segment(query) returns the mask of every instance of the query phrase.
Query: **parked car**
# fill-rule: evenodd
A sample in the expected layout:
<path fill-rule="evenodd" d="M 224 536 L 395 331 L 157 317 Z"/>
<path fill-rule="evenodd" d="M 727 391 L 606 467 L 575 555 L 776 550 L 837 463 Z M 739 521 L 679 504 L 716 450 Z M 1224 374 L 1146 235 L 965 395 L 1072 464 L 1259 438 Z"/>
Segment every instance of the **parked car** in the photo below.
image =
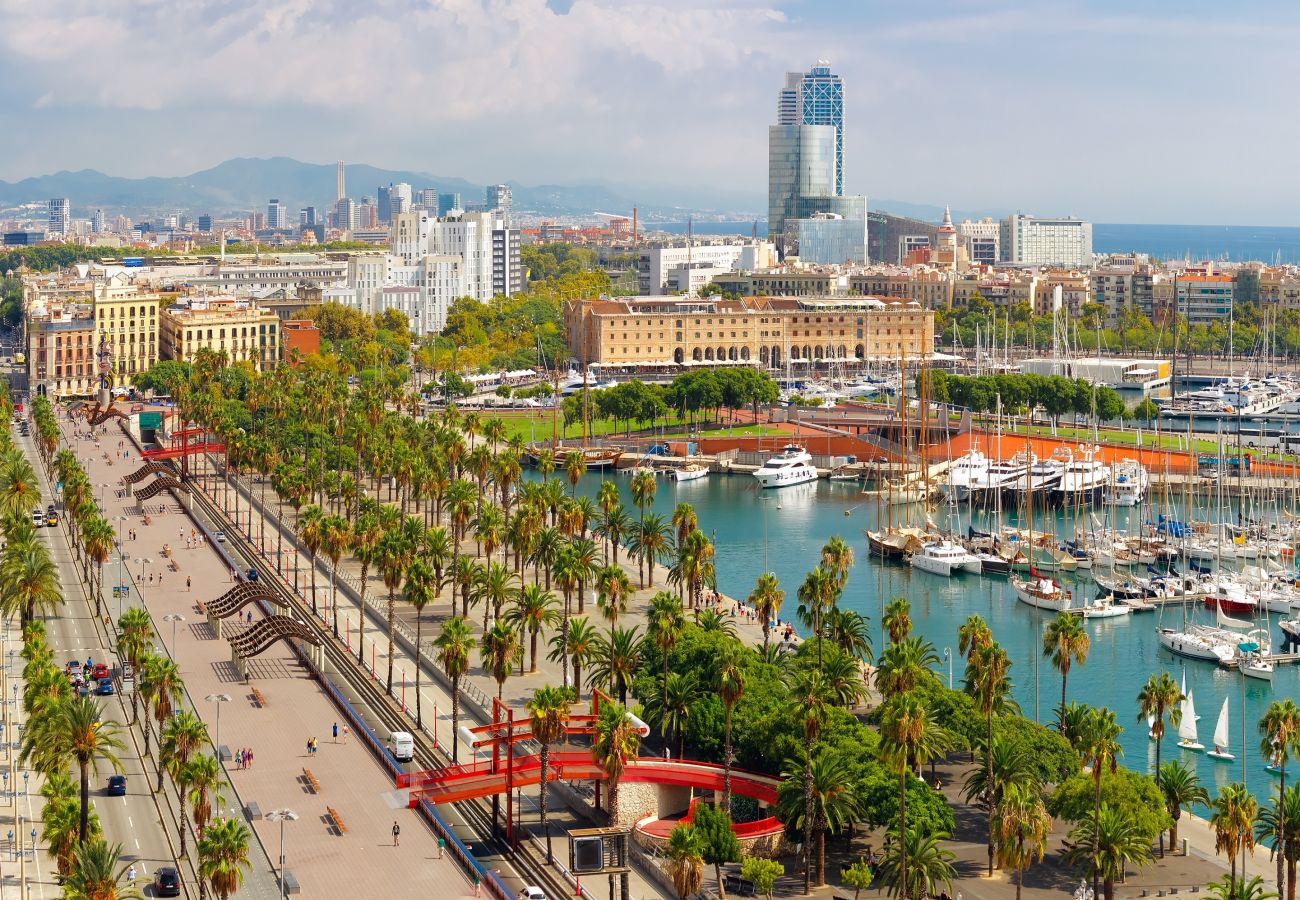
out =
<path fill-rule="evenodd" d="M 181 895 L 181 884 L 178 870 L 174 867 L 164 866 L 156 870 L 154 882 L 154 895 L 161 897 L 176 897 Z"/>
<path fill-rule="evenodd" d="M 106 677 L 99 680 L 95 691 L 96 695 L 103 696 L 113 695 L 115 692 L 113 681 L 111 678 Z"/>
<path fill-rule="evenodd" d="M 544 893 L 538 886 L 529 886 L 522 889 L 519 895 L 519 900 L 547 900 Z"/>
<path fill-rule="evenodd" d="M 110 775 L 107 781 L 106 792 L 106 796 L 124 796 L 127 792 L 127 777 L 124 775 L 117 774 Z"/>

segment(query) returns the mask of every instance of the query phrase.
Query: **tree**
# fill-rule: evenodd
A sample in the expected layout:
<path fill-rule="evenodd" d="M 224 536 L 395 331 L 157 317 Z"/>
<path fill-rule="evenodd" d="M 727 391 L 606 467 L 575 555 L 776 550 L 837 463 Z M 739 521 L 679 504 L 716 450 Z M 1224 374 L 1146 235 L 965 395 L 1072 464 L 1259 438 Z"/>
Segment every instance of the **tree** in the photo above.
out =
<path fill-rule="evenodd" d="M 1289 845 L 1296 842 L 1288 836 L 1291 828 L 1300 826 L 1300 820 L 1291 819 L 1286 815 L 1287 807 L 1283 800 L 1286 795 L 1286 765 L 1291 755 L 1300 748 L 1300 709 L 1290 697 L 1271 703 L 1258 725 L 1262 738 L 1260 746 L 1260 753 L 1277 764 L 1280 778 L 1277 804 L 1273 808 L 1280 813 L 1277 820 L 1278 829 L 1277 846 L 1289 850 Z M 1286 852 L 1275 852 L 1277 871 L 1277 886 L 1279 893 L 1283 888 L 1283 858 Z M 1294 873 L 1288 891 L 1288 900 L 1294 900 Z"/>
<path fill-rule="evenodd" d="M 763 630 L 763 644 L 766 649 L 769 642 L 772 623 L 778 616 L 785 592 L 780 589 L 777 577 L 774 573 L 766 572 L 759 575 L 756 581 L 755 587 L 748 597 L 748 603 L 754 607 Z"/>
<path fill-rule="evenodd" d="M 977 709 L 987 722 L 985 745 L 990 751 L 985 753 L 986 771 L 986 787 L 989 792 L 984 799 L 988 817 L 987 849 L 988 875 L 992 878 L 995 852 L 995 820 L 998 811 L 993 793 L 994 783 L 992 772 L 993 756 L 993 719 L 995 714 L 1003 712 L 1012 702 L 1010 698 L 1011 683 L 1009 678 L 1010 660 L 1005 650 L 995 642 L 974 652 L 967 666 L 966 678 L 967 690 L 975 700 Z"/>
<path fill-rule="evenodd" d="M 1209 804 L 1208 792 L 1201 784 L 1198 776 L 1179 759 L 1166 761 L 1160 768 L 1159 788 L 1164 798 L 1166 808 L 1170 818 L 1169 843 L 1171 850 L 1176 851 L 1178 840 L 1178 825 L 1183 809 L 1198 803 L 1205 805 Z"/>
<path fill-rule="evenodd" d="M 565 674 L 567 679 L 567 663 L 572 662 L 573 674 L 570 686 L 576 699 L 581 697 L 582 671 L 591 661 L 597 652 L 600 639 L 594 627 L 585 617 L 569 619 L 550 640 L 551 651 L 548 655 L 548 660 L 565 662 Z"/>
<path fill-rule="evenodd" d="M 1255 844 L 1253 825 L 1258 809 L 1257 803 L 1244 784 L 1234 783 L 1223 786 L 1212 802 L 1209 824 L 1215 835 L 1215 853 L 1225 853 L 1229 856 L 1231 881 L 1236 883 L 1237 858 L 1253 849 Z"/>
<path fill-rule="evenodd" d="M 896 843 L 899 855 L 896 884 L 900 886 L 904 900 L 911 900 L 911 884 L 908 873 L 908 844 L 913 836 L 907 827 L 906 812 L 906 782 L 913 765 L 921 766 L 931 757 L 944 749 L 951 741 L 935 720 L 932 712 L 927 711 L 916 697 L 904 693 L 893 697 L 886 706 L 881 725 L 881 757 L 898 777 L 900 808 Z"/>
<path fill-rule="evenodd" d="M 854 900 L 858 900 L 861 890 L 869 888 L 874 880 L 874 873 L 872 868 L 865 859 L 861 858 L 856 862 L 841 871 L 841 879 L 845 885 L 854 889 Z"/>
<path fill-rule="evenodd" d="M 1165 713 L 1169 713 L 1172 724 L 1177 727 L 1181 718 L 1181 703 L 1184 698 L 1179 687 L 1167 672 L 1162 672 L 1158 675 L 1152 674 L 1138 695 L 1138 721 L 1150 721 L 1150 731 L 1156 739 L 1155 765 L 1157 785 L 1161 777 L 1161 755 L 1163 739 L 1166 730 L 1165 723 Z M 1159 841 L 1159 852 L 1162 859 L 1164 855 L 1163 833 Z"/>
<path fill-rule="evenodd" d="M 902 596 L 891 599 L 885 609 L 882 623 L 888 634 L 891 643 L 898 643 L 906 639 L 911 632 L 910 603 Z"/>
<path fill-rule="evenodd" d="M 1008 787 L 999 804 L 998 845 L 998 860 L 1002 865 L 1014 868 L 1016 875 L 1016 898 L 1020 900 L 1025 869 L 1034 862 L 1035 855 L 1040 863 L 1045 855 L 1046 840 L 1051 828 L 1051 819 L 1039 795 L 1037 785 L 1026 786 L 1015 785 Z"/>
<path fill-rule="evenodd" d="M 542 627 L 549 625 L 554 625 L 559 616 L 556 608 L 559 603 L 553 594 L 534 583 L 523 588 L 517 596 L 514 608 L 507 613 L 506 621 L 529 634 L 529 672 L 534 674 L 537 670 L 538 637 Z"/>
<path fill-rule="evenodd" d="M 784 866 L 774 860 L 753 856 L 743 856 L 741 860 L 741 877 L 754 885 L 755 892 L 764 896 L 771 900 L 776 879 L 784 874 Z"/>
<path fill-rule="evenodd" d="M 812 884 L 825 884 L 825 838 L 827 830 L 834 833 L 852 825 L 861 816 L 861 807 L 851 765 L 843 755 L 835 751 L 822 748 L 802 760 L 787 760 L 782 773 L 783 781 L 778 787 L 777 805 L 779 816 L 784 821 L 809 832 L 813 847 L 809 863 L 815 863 Z"/>
<path fill-rule="evenodd" d="M 498 699 L 502 698 L 504 683 L 508 678 L 515 660 L 522 650 L 517 634 L 507 623 L 496 620 L 482 637 L 480 647 L 481 663 L 498 684 Z"/>
<path fill-rule="evenodd" d="M 209 884 L 219 900 L 226 900 L 239 889 L 243 881 L 245 870 L 251 869 L 249 854 L 250 832 L 242 823 L 234 819 L 223 819 L 217 821 L 205 831 L 198 844 L 199 865 L 198 876 Z"/>
<path fill-rule="evenodd" d="M 80 808 L 78 834 L 85 838 L 89 837 L 89 775 L 92 770 L 98 773 L 101 763 L 108 763 L 115 771 L 121 771 L 122 765 L 117 754 L 126 748 L 120 737 L 120 726 L 106 717 L 100 705 L 91 697 L 75 696 L 54 704 L 44 716 L 30 722 L 24 734 L 20 760 L 45 773 L 61 770 L 69 761 L 76 764 L 80 774 Z"/>
<path fill-rule="evenodd" d="M 1101 807 L 1094 818 L 1082 820 L 1069 834 L 1070 846 L 1063 857 L 1070 864 L 1088 863 L 1094 874 L 1094 880 L 1100 878 L 1104 900 L 1114 900 L 1114 884 L 1122 877 L 1128 862 L 1143 863 L 1151 859 L 1150 838 L 1137 827 L 1130 812 L 1124 809 L 1106 804 Z"/>
<path fill-rule="evenodd" d="M 1149 426 L 1160 416 L 1160 408 L 1151 398 L 1145 398 L 1132 409 L 1132 417 L 1143 421 Z"/>
<path fill-rule="evenodd" d="M 950 890 L 956 873 L 952 863 L 956 855 L 942 845 L 951 836 L 948 832 L 926 833 L 919 827 L 907 828 L 901 839 L 896 831 L 892 833 L 879 867 L 879 874 L 882 882 L 893 885 L 900 897 L 910 900 L 934 896 L 941 890 Z"/>
<path fill-rule="evenodd" d="M 101 838 L 83 843 L 78 849 L 75 860 L 63 885 L 63 897 L 67 900 L 139 900 L 141 893 L 131 884 L 123 884 L 128 868 L 122 865 L 122 848 L 120 844 L 109 844 Z"/>
<path fill-rule="evenodd" d="M 693 672 L 682 673 L 674 671 L 669 673 L 664 682 L 663 694 L 656 694 L 647 701 L 646 713 L 666 741 L 675 737 L 677 758 L 681 759 L 684 755 L 684 743 L 691 709 L 699 694 L 699 685 Z"/>
<path fill-rule="evenodd" d="M 588 677 L 591 685 L 604 684 L 618 696 L 620 705 L 625 703 L 628 689 L 640 664 L 642 653 L 642 640 L 639 636 L 639 627 L 629 629 L 615 628 L 611 630 L 609 638 L 596 637 L 594 648 L 594 661 Z"/>
<path fill-rule="evenodd" d="M 717 662 L 717 677 L 716 688 L 724 709 L 724 752 L 723 756 L 724 776 L 721 807 L 729 816 L 731 808 L 731 770 L 734 760 L 732 749 L 732 716 L 734 708 L 744 694 L 746 686 L 746 679 L 743 664 L 745 649 L 734 639 L 725 644 Z"/>
<path fill-rule="evenodd" d="M 436 596 L 438 592 L 439 579 L 430 563 L 421 557 L 413 560 L 406 573 L 405 598 L 416 612 L 416 635 L 415 684 L 417 728 L 422 728 L 422 709 L 420 684 L 423 646 L 422 633 L 423 610 Z"/>
<path fill-rule="evenodd" d="M 1271 900 L 1280 896 L 1275 892 L 1266 890 L 1261 877 L 1257 875 L 1251 877 L 1249 881 L 1238 885 L 1230 876 L 1224 876 L 1220 879 L 1207 885 L 1207 894 L 1217 900 Z"/>
<path fill-rule="evenodd" d="M 1296 822 L 1300 822 L 1300 785 L 1293 785 L 1278 797 L 1272 799 L 1268 808 L 1261 812 L 1256 827 L 1256 838 L 1271 842 L 1273 853 L 1280 859 L 1284 859 L 1286 868 L 1285 895 L 1289 900 L 1294 900 L 1297 862 L 1300 857 L 1300 842 L 1295 833 Z"/>
<path fill-rule="evenodd" d="M 469 657 L 476 645 L 471 629 L 466 619 L 460 616 L 453 616 L 444 622 L 434 644 L 437 649 L 437 659 L 451 683 L 453 751 L 452 759 L 453 765 L 457 760 L 458 743 L 459 684 L 469 667 Z"/>
<path fill-rule="evenodd" d="M 740 857 L 740 846 L 732 827 L 731 818 L 725 809 L 713 807 L 707 804 L 697 803 L 694 808 L 692 826 L 700 837 L 701 854 L 704 862 L 714 866 L 720 900 L 725 900 L 726 896 L 721 867 L 724 864 L 738 861 Z"/>
<path fill-rule="evenodd" d="M 672 650 L 681 639 L 685 626 L 685 618 L 680 604 L 677 599 L 667 592 L 661 591 L 652 596 L 648 617 L 648 638 L 660 654 L 662 666 L 661 684 L 663 688 L 662 708 L 667 707 L 669 657 Z"/>
<path fill-rule="evenodd" d="M 628 720 L 626 708 L 619 703 L 601 703 L 600 711 L 595 724 L 594 738 L 591 749 L 593 759 L 605 772 L 609 785 L 609 806 L 611 822 L 616 822 L 618 818 L 617 796 L 619 781 L 629 760 L 636 757 L 640 746 L 640 738 Z"/>
<path fill-rule="evenodd" d="M 1118 767 L 1117 759 L 1123 752 L 1118 740 L 1121 729 L 1116 720 L 1113 711 L 1102 708 L 1093 708 L 1084 723 L 1082 758 L 1091 767 L 1095 788 L 1094 816 L 1092 833 L 1093 871 L 1093 889 L 1096 894 L 1100 863 L 1098 855 L 1100 851 L 1098 842 L 1102 831 L 1099 820 L 1101 809 L 1101 778 L 1108 769 L 1113 775 Z"/>
<path fill-rule="evenodd" d="M 530 733 L 540 746 L 541 776 L 539 780 L 539 806 L 541 827 L 546 840 L 548 865 L 553 861 L 551 839 L 547 823 L 546 796 L 550 770 L 549 765 L 550 745 L 564 741 L 570 713 L 568 689 L 544 686 L 537 689 L 528 704 L 530 716 Z"/>
<path fill-rule="evenodd" d="M 1061 711 L 1065 708 L 1068 676 L 1073 663 L 1084 664 L 1090 648 L 1090 639 L 1079 616 L 1062 612 L 1046 627 L 1043 638 L 1043 655 L 1051 660 L 1052 664 L 1061 674 Z"/>
<path fill-rule="evenodd" d="M 669 860 L 669 873 L 679 900 L 687 900 L 699 891 L 702 883 L 702 872 L 703 860 L 700 836 L 695 828 L 688 824 L 679 824 L 670 832 L 665 853 Z"/>

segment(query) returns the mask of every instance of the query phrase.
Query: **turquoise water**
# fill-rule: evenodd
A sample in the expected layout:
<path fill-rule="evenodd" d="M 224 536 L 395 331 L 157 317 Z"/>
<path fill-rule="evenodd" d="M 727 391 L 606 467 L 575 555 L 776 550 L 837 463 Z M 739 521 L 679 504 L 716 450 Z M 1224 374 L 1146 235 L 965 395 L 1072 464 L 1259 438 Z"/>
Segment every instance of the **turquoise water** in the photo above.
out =
<path fill-rule="evenodd" d="M 914 630 L 956 657 L 957 629 L 970 613 L 981 614 L 1013 660 L 1014 693 L 1026 716 L 1050 722 L 1060 694 L 1060 677 L 1039 654 L 1037 636 L 1051 615 L 1019 603 L 1005 579 L 965 575 L 947 579 L 869 557 L 863 530 L 876 527 L 876 502 L 864 502 L 858 484 L 822 482 L 760 492 L 750 476 L 714 476 L 680 485 L 660 478 L 653 509 L 667 517 L 680 500 L 694 504 L 701 528 L 717 538 L 716 566 L 719 590 L 731 597 L 746 598 L 766 563 L 777 574 L 786 593 L 785 612 L 793 617 L 798 586 L 818 560 L 822 545 L 835 534 L 849 541 L 857 557 L 841 604 L 869 617 L 875 647 L 881 647 L 880 609 L 892 596 L 906 596 L 912 604 Z M 1271 686 L 1203 662 L 1182 659 L 1160 649 L 1154 632 L 1162 614 L 1169 625 L 1182 623 L 1181 609 L 1087 622 L 1092 644 L 1086 664 L 1071 671 L 1068 698 L 1112 708 L 1123 726 L 1124 764 L 1140 770 L 1154 763 L 1154 746 L 1136 715 L 1136 696 L 1149 675 L 1163 669 L 1182 679 L 1195 695 L 1201 742 L 1209 746 L 1222 701 L 1229 698 L 1231 764 L 1175 748 L 1176 737 L 1165 736 L 1163 759 L 1179 754 L 1196 769 L 1213 795 L 1218 786 L 1242 779 L 1241 726 L 1242 685 L 1245 681 L 1246 727 L 1246 779 L 1252 791 L 1263 800 L 1277 785 L 1258 752 L 1257 722 L 1271 699 L 1295 695 L 1300 681 L 1300 666 L 1279 666 Z M 613 475 L 633 516 L 636 510 L 629 493 L 630 477 Z M 594 496 L 602 477 L 589 473 L 578 489 Z M 1078 596 L 1093 596 L 1097 587 L 1089 580 L 1072 585 Z M 1213 617 L 1198 606 L 1188 614 L 1209 622 Z M 963 664 L 954 659 L 954 683 L 960 685 Z M 1281 632 L 1273 628 L 1274 647 L 1280 646 Z M 946 662 L 941 677 L 949 677 Z"/>

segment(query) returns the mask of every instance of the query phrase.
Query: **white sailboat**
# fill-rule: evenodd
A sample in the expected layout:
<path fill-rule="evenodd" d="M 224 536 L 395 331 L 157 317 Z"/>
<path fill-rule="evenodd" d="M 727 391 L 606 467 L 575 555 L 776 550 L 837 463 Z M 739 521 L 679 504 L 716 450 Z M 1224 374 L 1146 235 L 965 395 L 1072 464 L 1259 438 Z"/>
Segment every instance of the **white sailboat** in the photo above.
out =
<path fill-rule="evenodd" d="M 1204 751 L 1204 745 L 1199 742 L 1196 722 L 1197 718 L 1192 694 L 1188 694 L 1182 704 L 1181 717 L 1178 731 L 1179 737 L 1178 746 L 1184 750 L 1197 751 Z"/>
<path fill-rule="evenodd" d="M 1213 737 L 1213 749 L 1207 751 L 1207 755 L 1216 759 L 1227 761 L 1235 759 L 1234 755 L 1228 751 L 1229 724 L 1228 719 L 1228 699 L 1225 697 L 1216 725 Z"/>

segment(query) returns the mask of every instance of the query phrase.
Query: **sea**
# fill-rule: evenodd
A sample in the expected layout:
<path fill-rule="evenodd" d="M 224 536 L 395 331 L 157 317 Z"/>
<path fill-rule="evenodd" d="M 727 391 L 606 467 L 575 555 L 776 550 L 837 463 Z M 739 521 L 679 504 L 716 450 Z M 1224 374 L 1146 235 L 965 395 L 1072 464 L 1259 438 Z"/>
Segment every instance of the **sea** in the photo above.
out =
<path fill-rule="evenodd" d="M 1261 261 L 1271 264 L 1300 263 L 1300 227 L 1260 226 L 1231 226 L 1094 223 L 1093 228 L 1093 249 L 1096 254 L 1137 252 L 1163 260 Z M 754 221 L 708 222 L 695 221 L 693 230 L 696 235 L 750 235 L 754 226 Z M 648 227 L 673 233 L 686 233 L 687 222 L 655 223 Z M 766 220 L 759 219 L 758 234 L 766 234 Z"/>
<path fill-rule="evenodd" d="M 807 572 L 817 565 L 822 545 L 835 534 L 846 539 L 856 554 L 841 603 L 867 617 L 877 652 L 884 644 L 880 618 L 891 597 L 904 596 L 911 602 L 914 630 L 934 644 L 941 659 L 941 677 L 960 689 L 964 665 L 957 653 L 958 629 L 970 614 L 980 613 L 1011 657 L 1013 692 L 1025 716 L 1050 724 L 1060 697 L 1060 676 L 1041 655 L 1041 633 L 1052 615 L 1018 602 L 1006 578 L 966 574 L 946 579 L 870 556 L 863 530 L 877 528 L 876 502 L 864 500 L 858 483 L 822 481 L 762 492 L 750 476 L 715 475 L 685 483 L 660 480 L 652 511 L 669 518 L 678 501 L 693 503 L 700 527 L 715 539 L 718 590 L 733 598 L 747 598 L 759 574 L 769 569 L 777 574 L 786 596 L 782 619 L 794 616 L 797 590 Z M 1201 742 L 1208 747 L 1224 700 L 1229 703 L 1229 749 L 1238 759 L 1223 763 L 1200 753 L 1179 751 L 1172 729 L 1165 736 L 1162 759 L 1180 757 L 1196 769 L 1212 796 L 1220 786 L 1243 778 L 1263 805 L 1278 786 L 1260 754 L 1257 722 L 1272 699 L 1295 695 L 1300 687 L 1300 666 L 1279 666 L 1270 685 L 1208 663 L 1174 656 L 1160 647 L 1155 633 L 1159 624 L 1181 626 L 1185 610 L 1172 606 L 1165 610 L 1085 623 L 1092 642 L 1086 663 L 1070 672 L 1067 698 L 1111 708 L 1122 725 L 1123 763 L 1142 772 L 1154 765 L 1154 745 L 1137 713 L 1137 694 L 1150 674 L 1167 670 L 1194 695 Z M 1059 579 L 1079 597 L 1094 597 L 1097 587 L 1089 578 L 1062 574 Z M 631 514 L 636 515 L 628 476 L 612 475 Z M 603 475 L 588 472 L 577 489 L 594 498 Z M 1192 620 L 1211 623 L 1213 615 L 1200 606 L 1185 611 Z M 1059 518 L 1053 523 L 1039 519 L 1034 527 L 1066 530 Z M 1270 622 L 1275 652 L 1283 634 Z M 1045 516 L 1061 517 L 1060 511 L 1043 511 Z M 1123 510 L 1117 527 L 1125 528 Z"/>

